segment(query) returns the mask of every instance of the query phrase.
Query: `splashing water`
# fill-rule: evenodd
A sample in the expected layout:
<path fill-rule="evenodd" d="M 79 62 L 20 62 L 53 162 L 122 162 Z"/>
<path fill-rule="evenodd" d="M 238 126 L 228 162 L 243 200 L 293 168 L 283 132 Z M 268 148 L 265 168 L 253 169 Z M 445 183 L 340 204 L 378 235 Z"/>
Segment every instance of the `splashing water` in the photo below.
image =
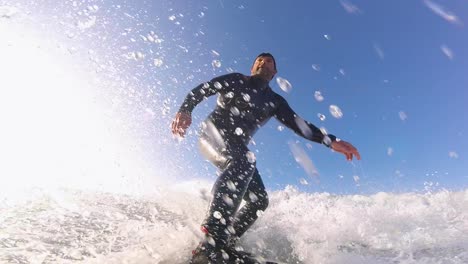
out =
<path fill-rule="evenodd" d="M 289 81 L 281 77 L 277 77 L 276 80 L 278 85 L 284 92 L 288 93 L 292 90 L 292 86 Z"/>
<path fill-rule="evenodd" d="M 10 6 L 0 6 L 0 18 L 10 18 L 17 14 L 18 13 L 18 9 L 14 7 Z"/>
<path fill-rule="evenodd" d="M 467 225 L 468 214 L 466 208 L 468 191 L 454 192 L 442 191 L 423 194 L 411 193 L 395 194 L 382 192 L 371 195 L 334 195 L 326 193 L 304 193 L 289 185 L 284 190 L 269 192 L 270 204 L 266 212 L 258 212 L 260 218 L 242 238 L 239 244 L 255 254 L 286 263 L 308 264 L 313 263 L 359 263 L 366 264 L 383 263 L 447 263 L 460 264 L 468 262 Z M 190 253 L 197 245 L 202 235 L 199 229 L 208 201 L 201 198 L 197 188 L 210 188 L 207 183 L 187 190 L 181 186 L 194 186 L 194 181 L 173 187 L 170 192 L 150 197 L 140 197 L 94 192 L 63 190 L 53 193 L 36 190 L 29 193 L 29 198 L 20 203 L 13 204 L 7 199 L 0 202 L 2 234 L 9 234 L 0 236 L 0 263 L 107 263 L 111 264 L 126 263 L 149 263 L 180 264 L 189 262 Z M 221 218 L 221 213 L 215 216 Z"/>
<path fill-rule="evenodd" d="M 325 99 L 324 98 L 321 92 L 319 91 L 315 91 L 314 96 L 316 100 L 316 101 L 321 102 Z"/>
<path fill-rule="evenodd" d="M 236 135 L 240 136 L 244 133 L 243 132 L 242 128 L 238 127 L 237 127 L 234 132 Z"/>
<path fill-rule="evenodd" d="M 403 121 L 404 121 L 408 118 L 406 113 L 404 111 L 400 111 L 399 114 L 399 118 Z"/>
<path fill-rule="evenodd" d="M 317 114 L 318 118 L 322 121 L 325 121 L 326 120 L 326 116 L 320 113 Z"/>
<path fill-rule="evenodd" d="M 220 68 L 221 66 L 221 61 L 219 60 L 213 60 L 212 62 L 212 66 L 216 68 Z"/>
<path fill-rule="evenodd" d="M 382 49 L 378 44 L 374 43 L 373 47 L 375 52 L 380 59 L 383 60 L 385 57 L 385 55 Z"/>
<path fill-rule="evenodd" d="M 441 49 L 445 56 L 446 55 L 451 61 L 454 57 L 454 55 L 452 50 L 445 45 L 443 45 L 442 44 Z"/>
<path fill-rule="evenodd" d="M 154 61 L 153 62 L 156 67 L 161 67 L 163 64 L 164 63 L 162 59 L 154 59 Z"/>
<path fill-rule="evenodd" d="M 297 163 L 299 163 L 301 166 L 310 177 L 316 179 L 318 182 L 318 177 L 319 173 L 312 161 L 309 157 L 305 151 L 299 144 L 292 142 L 288 142 L 288 144 L 293 155 Z"/>
<path fill-rule="evenodd" d="M 454 159 L 458 159 L 459 157 L 458 153 L 454 151 L 450 151 L 449 153 L 449 157 Z"/>
<path fill-rule="evenodd" d="M 453 13 L 449 11 L 448 11 L 443 7 L 429 0 L 424 0 L 425 5 L 429 8 L 432 12 L 441 17 L 447 21 L 454 24 L 461 24 L 461 22 L 457 16 Z"/>
<path fill-rule="evenodd" d="M 348 1 L 344 0 L 340 0 L 340 2 L 342 6 L 345 10 L 347 13 L 352 14 L 359 14 L 363 12 L 355 5 Z"/>
<path fill-rule="evenodd" d="M 330 105 L 329 108 L 330 114 L 334 117 L 338 119 L 342 118 L 343 116 L 343 114 L 341 110 L 338 106 L 334 105 Z"/>
<path fill-rule="evenodd" d="M 389 147 L 387 149 L 387 154 L 388 156 L 392 156 L 394 151 L 393 148 Z"/>

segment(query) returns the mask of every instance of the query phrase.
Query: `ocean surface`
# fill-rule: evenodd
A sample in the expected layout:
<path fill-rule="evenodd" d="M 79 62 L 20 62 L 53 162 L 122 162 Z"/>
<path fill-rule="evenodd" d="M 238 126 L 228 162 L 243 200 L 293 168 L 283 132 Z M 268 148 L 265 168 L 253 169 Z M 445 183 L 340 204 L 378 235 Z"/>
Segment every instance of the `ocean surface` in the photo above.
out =
<path fill-rule="evenodd" d="M 283 190 L 272 192 L 270 206 L 240 242 L 243 247 L 264 258 L 287 263 L 468 263 L 468 190 L 457 192 L 441 191 L 434 193 L 404 193 L 400 194 L 382 193 L 371 195 L 333 195 L 326 193 L 303 193 L 291 186 Z M 200 237 L 199 224 L 202 220 L 209 201 L 208 187 L 188 183 L 173 187 L 154 195 L 139 196 L 103 192 L 62 189 L 47 190 L 38 188 L 28 190 L 14 198 L 3 197 L 0 203 L 0 263 L 187 263 L 192 249 L 196 247 Z"/>

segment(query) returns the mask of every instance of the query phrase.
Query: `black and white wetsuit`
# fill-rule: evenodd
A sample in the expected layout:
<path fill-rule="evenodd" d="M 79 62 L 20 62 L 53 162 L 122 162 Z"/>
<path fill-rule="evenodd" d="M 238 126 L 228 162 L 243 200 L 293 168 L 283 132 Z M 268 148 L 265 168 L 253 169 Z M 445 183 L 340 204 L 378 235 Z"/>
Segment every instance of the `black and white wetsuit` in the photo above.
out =
<path fill-rule="evenodd" d="M 204 98 L 218 94 L 217 105 L 214 110 L 203 123 L 199 144 L 202 154 L 210 161 L 219 168 L 221 173 L 213 187 L 213 198 L 205 220 L 202 225 L 216 243 L 216 247 L 221 248 L 225 246 L 230 235 L 241 236 L 255 221 L 259 210 L 264 211 L 268 205 L 268 197 L 263 182 L 257 169 L 254 154 L 248 150 L 247 145 L 257 130 L 273 117 L 299 135 L 309 140 L 329 146 L 337 138 L 332 135 L 326 135 L 317 127 L 298 116 L 290 107 L 285 99 L 270 88 L 268 82 L 256 76 L 248 76 L 238 73 L 232 73 L 215 78 L 194 88 L 186 97 L 179 111 L 190 113 Z M 238 210 L 242 200 L 246 201 L 244 206 Z"/>

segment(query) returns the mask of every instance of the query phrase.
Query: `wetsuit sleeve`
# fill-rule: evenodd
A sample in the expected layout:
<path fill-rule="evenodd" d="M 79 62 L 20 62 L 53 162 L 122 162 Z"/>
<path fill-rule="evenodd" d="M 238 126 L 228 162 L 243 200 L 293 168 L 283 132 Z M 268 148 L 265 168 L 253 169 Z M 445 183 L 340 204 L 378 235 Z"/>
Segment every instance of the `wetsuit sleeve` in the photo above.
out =
<path fill-rule="evenodd" d="M 336 137 L 333 135 L 324 133 L 318 128 L 316 126 L 300 117 L 294 112 L 285 99 L 278 95 L 278 106 L 275 113 L 275 117 L 283 124 L 287 127 L 293 130 L 294 132 L 302 137 L 315 142 L 323 144 L 329 147 L 333 141 L 336 141 Z"/>
<path fill-rule="evenodd" d="M 179 112 L 184 112 L 191 113 L 196 106 L 205 99 L 221 91 L 225 87 L 225 83 L 237 77 L 241 74 L 232 73 L 234 74 L 229 74 L 217 77 L 208 82 L 203 83 L 192 89 L 186 97 L 179 110 Z"/>

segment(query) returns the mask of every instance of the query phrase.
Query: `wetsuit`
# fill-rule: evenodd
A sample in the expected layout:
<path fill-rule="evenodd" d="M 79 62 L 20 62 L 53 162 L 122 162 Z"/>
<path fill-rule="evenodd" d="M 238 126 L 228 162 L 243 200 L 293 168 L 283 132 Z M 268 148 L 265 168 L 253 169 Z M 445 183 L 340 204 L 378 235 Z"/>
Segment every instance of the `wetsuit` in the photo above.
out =
<path fill-rule="evenodd" d="M 214 110 L 203 123 L 199 144 L 202 154 L 222 171 L 213 188 L 213 199 L 202 228 L 215 243 L 205 243 L 208 247 L 213 246 L 219 249 L 224 248 L 230 235 L 239 237 L 256 221 L 258 211 L 264 211 L 268 205 L 268 197 L 263 183 L 256 166 L 254 153 L 250 152 L 247 146 L 255 132 L 272 117 L 276 117 L 279 121 L 299 135 L 314 142 L 322 143 L 328 146 L 336 139 L 333 135 L 324 135 L 320 129 L 296 115 L 284 98 L 273 91 L 269 86 L 267 81 L 255 76 L 246 76 L 239 73 L 232 73 L 215 78 L 209 82 L 201 84 L 192 90 L 185 99 L 179 111 L 191 113 L 195 106 L 207 97 L 218 94 L 217 105 Z M 244 206 L 238 210 L 242 200 L 246 201 Z"/>

